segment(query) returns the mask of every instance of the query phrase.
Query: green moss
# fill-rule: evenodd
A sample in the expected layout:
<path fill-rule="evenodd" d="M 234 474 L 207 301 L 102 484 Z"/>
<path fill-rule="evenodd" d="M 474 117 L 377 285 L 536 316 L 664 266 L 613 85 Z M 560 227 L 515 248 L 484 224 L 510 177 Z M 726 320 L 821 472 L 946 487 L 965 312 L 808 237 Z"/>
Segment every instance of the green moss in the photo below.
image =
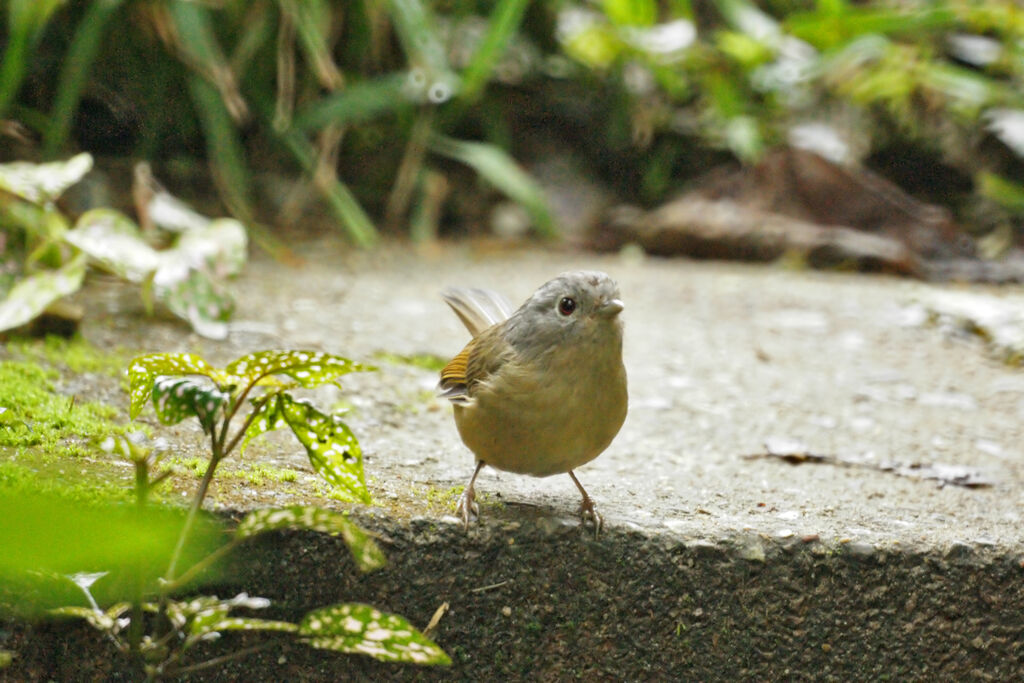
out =
<path fill-rule="evenodd" d="M 447 360 L 439 356 L 432 354 L 415 354 L 407 355 L 399 354 L 383 351 L 378 351 L 373 355 L 374 359 L 380 362 L 396 365 L 405 365 L 428 370 L 435 372 L 439 372 L 447 365 Z"/>
<path fill-rule="evenodd" d="M 185 458 L 178 456 L 171 456 L 164 461 L 164 465 L 169 468 L 177 474 L 187 474 L 199 478 L 203 477 L 206 472 L 209 462 L 208 458 L 192 457 Z M 222 476 L 226 473 L 222 466 L 215 474 L 215 476 Z"/>
<path fill-rule="evenodd" d="M 76 401 L 74 396 L 62 395 L 55 390 L 54 383 L 58 373 L 31 362 L 5 361 L 0 364 L 0 384 L 4 389 L 0 413 L 0 446 L 19 449 L 38 448 L 49 455 L 82 455 L 96 450 L 92 443 L 112 434 L 124 434 L 130 427 L 113 422 L 119 413 L 114 407 L 96 403 Z"/>
<path fill-rule="evenodd" d="M 269 482 L 293 482 L 297 480 L 299 474 L 295 470 L 275 467 L 261 463 L 257 463 L 234 468 L 225 466 L 227 461 L 218 467 L 214 479 L 244 479 L 257 486 L 261 486 Z M 176 473 L 201 478 L 205 473 L 209 462 L 208 458 L 172 456 L 165 461 L 165 465 L 170 468 Z"/>
<path fill-rule="evenodd" d="M 296 471 L 285 468 L 278 468 L 263 464 L 257 463 L 250 466 L 248 472 L 244 473 L 245 478 L 252 483 L 258 485 L 263 485 L 266 481 L 279 482 L 292 482 L 296 481 L 298 474 Z"/>
<path fill-rule="evenodd" d="M 268 482 L 295 482 L 298 476 L 296 471 L 285 468 L 278 468 L 260 463 L 255 463 L 242 468 L 222 470 L 218 470 L 217 477 L 243 479 L 260 487 Z"/>
<path fill-rule="evenodd" d="M 429 506 L 440 506 L 446 508 L 453 506 L 464 490 L 464 486 L 455 486 L 447 489 L 442 489 L 430 487 L 426 489 L 424 497 Z"/>
<path fill-rule="evenodd" d="M 113 482 L 107 477 L 101 477 L 99 472 L 94 476 L 84 475 L 80 472 L 76 472 L 73 481 L 67 481 L 62 474 L 45 471 L 38 471 L 22 464 L 10 461 L 0 461 L 0 489 L 20 494 L 50 494 L 85 504 L 95 504 L 115 502 L 128 502 L 133 500 L 133 490 L 128 482 Z"/>
<path fill-rule="evenodd" d="M 121 347 L 110 349 L 99 349 L 79 336 L 68 339 L 50 334 L 44 340 L 34 339 L 17 339 L 8 344 L 8 350 L 18 357 L 56 367 L 62 366 L 75 373 L 94 373 L 112 376 L 122 376 L 132 355 L 130 351 Z"/>

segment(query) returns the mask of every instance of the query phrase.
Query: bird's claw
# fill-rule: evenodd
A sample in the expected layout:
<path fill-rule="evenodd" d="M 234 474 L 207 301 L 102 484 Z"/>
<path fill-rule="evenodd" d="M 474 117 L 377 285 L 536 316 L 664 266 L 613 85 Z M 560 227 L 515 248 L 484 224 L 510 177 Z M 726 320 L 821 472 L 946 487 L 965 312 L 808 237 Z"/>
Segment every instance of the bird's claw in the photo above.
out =
<path fill-rule="evenodd" d="M 475 497 L 475 492 L 473 488 L 466 488 L 463 492 L 458 501 L 456 510 L 458 515 L 462 520 L 464 528 L 467 532 L 470 524 L 470 518 L 479 519 L 479 506 L 476 502 Z"/>
<path fill-rule="evenodd" d="M 593 500 L 585 496 L 579 507 L 579 515 L 584 526 L 589 522 L 593 524 L 594 529 L 595 539 L 603 529 L 604 520 L 602 516 L 598 513 Z"/>

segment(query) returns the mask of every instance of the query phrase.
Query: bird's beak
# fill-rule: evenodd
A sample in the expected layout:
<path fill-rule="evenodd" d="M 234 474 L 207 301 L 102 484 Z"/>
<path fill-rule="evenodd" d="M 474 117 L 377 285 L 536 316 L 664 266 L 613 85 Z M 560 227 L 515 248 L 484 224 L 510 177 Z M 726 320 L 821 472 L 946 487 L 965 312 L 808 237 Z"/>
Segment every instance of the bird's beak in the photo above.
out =
<path fill-rule="evenodd" d="M 617 299 L 612 299 L 605 302 L 597 308 L 597 314 L 602 317 L 611 318 L 615 316 L 624 310 L 624 306 L 621 300 Z"/>

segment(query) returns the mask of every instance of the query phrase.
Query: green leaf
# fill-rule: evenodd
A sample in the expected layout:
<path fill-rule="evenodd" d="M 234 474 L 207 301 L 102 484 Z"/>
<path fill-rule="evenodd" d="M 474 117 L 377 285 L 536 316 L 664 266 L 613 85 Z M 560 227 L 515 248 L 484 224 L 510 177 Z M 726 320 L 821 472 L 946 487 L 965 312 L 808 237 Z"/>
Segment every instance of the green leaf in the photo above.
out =
<path fill-rule="evenodd" d="M 374 79 L 351 84 L 341 91 L 315 101 L 298 112 L 294 121 L 294 127 L 299 130 L 320 129 L 331 124 L 347 125 L 373 120 L 404 107 L 409 107 L 412 103 L 403 94 L 407 78 L 402 75 L 388 75 Z"/>
<path fill-rule="evenodd" d="M 538 233 L 547 237 L 554 237 L 558 232 L 542 189 L 506 152 L 494 145 L 484 143 L 461 141 L 435 134 L 431 139 L 430 147 L 434 152 L 461 162 L 469 166 L 496 188 L 521 205 L 530 213 Z"/>
<path fill-rule="evenodd" d="M 74 228 L 65 234 L 65 240 L 87 254 L 105 269 L 131 282 L 141 282 L 159 267 L 160 256 L 143 238 L 137 225 L 121 212 L 104 208 L 87 211 L 76 222 Z"/>
<path fill-rule="evenodd" d="M 447 71 L 449 67 L 445 49 L 436 28 L 437 22 L 429 4 L 418 0 L 389 0 L 388 7 L 397 33 L 410 62 L 435 76 Z"/>
<path fill-rule="evenodd" d="M 217 91 L 209 82 L 198 76 L 192 76 L 189 80 L 190 91 L 205 137 L 207 153 L 217 186 L 222 198 L 234 216 L 244 221 L 252 221 L 252 208 L 250 199 L 251 181 L 243 144 L 223 98 L 227 93 Z M 175 2 L 171 6 L 182 6 L 190 3 Z"/>
<path fill-rule="evenodd" d="M 975 176 L 975 184 L 980 195 L 994 201 L 1002 207 L 1018 215 L 1024 214 L 1024 186 L 993 173 L 983 171 Z"/>
<path fill-rule="evenodd" d="M 333 606 L 316 610 L 307 614 L 299 625 L 299 636 L 312 647 L 350 653 L 365 654 L 382 661 L 406 662 L 424 665 L 449 665 L 452 661 L 441 648 L 414 628 L 401 616 L 384 613 L 369 605 L 353 603 Z"/>
<path fill-rule="evenodd" d="M 183 253 L 192 263 L 202 263 L 216 279 L 222 279 L 239 274 L 247 260 L 248 236 L 243 223 L 231 218 L 219 218 L 209 222 L 204 226 L 183 231 L 171 251 Z"/>
<path fill-rule="evenodd" d="M 278 398 L 283 418 L 307 452 L 312 467 L 326 480 L 346 493 L 352 500 L 369 504 L 371 499 L 365 484 L 361 449 L 355 436 L 339 416 L 324 414 L 309 402 L 295 399 L 287 394 L 281 394 Z"/>
<path fill-rule="evenodd" d="M 38 164 L 26 162 L 15 162 L 7 164 L 0 164 L 0 189 L 37 204 L 46 204 L 55 200 L 69 187 L 80 181 L 92 169 L 93 159 L 89 153 L 81 153 L 66 161 Z"/>
<path fill-rule="evenodd" d="M 830 11 L 792 12 L 785 18 L 784 27 L 794 37 L 804 40 L 819 49 L 828 49 L 842 46 L 860 36 L 877 35 L 899 35 L 922 38 L 927 32 L 940 31 L 952 31 L 958 24 L 957 12 L 952 6 L 940 4 L 931 8 L 902 6 L 885 7 L 873 6 L 869 4 L 856 7 L 846 7 L 836 14 Z"/>
<path fill-rule="evenodd" d="M 297 506 L 288 508 L 272 510 L 267 509 L 250 512 L 241 522 L 235 532 L 235 539 L 241 540 L 264 532 L 281 529 L 306 529 L 341 536 L 348 546 L 359 569 L 366 572 L 380 568 L 385 565 L 385 558 L 379 547 L 367 533 L 341 513 L 311 506 Z"/>
<path fill-rule="evenodd" d="M 167 353 L 141 355 L 132 360 L 129 366 L 130 400 L 130 416 L 133 420 L 141 411 L 151 396 L 155 377 L 161 375 L 171 376 L 202 375 L 209 377 L 223 389 L 224 375 L 198 356 L 191 354 Z"/>
<path fill-rule="evenodd" d="M 289 376 L 305 388 L 313 388 L 335 380 L 342 375 L 353 372 L 376 370 L 371 366 L 365 366 L 346 358 L 319 351 L 289 350 L 267 350 L 244 355 L 231 363 L 224 369 L 228 374 L 242 378 L 253 380 L 276 374 L 281 374 Z"/>
<path fill-rule="evenodd" d="M 10 291 L 5 299 L 0 302 L 0 331 L 17 327 L 31 321 L 55 301 L 78 290 L 84 277 L 86 261 L 85 256 L 80 254 L 56 271 L 42 272 L 31 275 L 17 283 Z"/>
<path fill-rule="evenodd" d="M 0 490 L 0 584 L 4 588 L 4 602 L 14 601 L 24 606 L 53 607 L 75 604 L 82 599 L 81 589 L 71 586 L 66 576 L 86 572 L 110 572 L 104 579 L 91 586 L 90 590 L 99 604 L 109 604 L 135 596 L 140 589 L 155 590 L 157 579 L 165 573 L 180 536 L 185 517 L 184 510 L 150 506 L 145 508 L 109 503 L 86 503 L 76 498 L 57 495 L 32 494 L 21 490 Z M 186 566 L 207 556 L 223 543 L 223 534 L 213 518 L 201 515 L 179 559 Z"/>
<path fill-rule="evenodd" d="M 299 629 L 295 623 L 244 617 L 234 617 L 227 616 L 207 625 L 210 631 L 242 630 L 249 631 L 257 630 L 262 631 L 295 632 Z"/>
<path fill-rule="evenodd" d="M 351 191 L 346 185 L 335 178 L 331 178 L 326 181 L 319 180 L 313 184 L 323 196 L 332 212 L 341 223 L 355 244 L 362 247 L 372 246 L 378 239 L 376 228 Z M 281 142 L 285 145 L 310 177 L 317 178 L 321 175 L 318 170 L 319 164 L 317 151 L 301 132 L 291 129 L 279 131 L 271 127 L 280 137 Z"/>
<path fill-rule="evenodd" d="M 74 39 L 61 61 L 62 65 L 56 91 L 57 96 L 53 106 L 49 124 L 44 132 L 44 153 L 50 157 L 63 147 L 70 131 L 82 92 L 88 83 L 90 70 L 102 43 L 108 23 L 122 4 L 123 0 L 104 0 L 90 3 L 83 16 L 74 23 L 75 31 Z"/>
<path fill-rule="evenodd" d="M 210 339 L 225 339 L 228 333 L 227 325 L 223 321 L 229 318 L 234 309 L 234 300 L 224 283 L 215 277 L 205 268 L 195 268 L 192 257 L 179 251 L 161 253 L 161 266 L 153 277 L 153 296 L 180 318 L 189 322 L 197 333 Z"/>
<path fill-rule="evenodd" d="M 169 376 L 159 376 L 153 384 L 152 398 L 155 411 L 160 422 L 166 425 L 172 425 L 194 415 L 199 421 L 207 432 L 216 424 L 219 411 L 228 399 L 229 395 L 210 385 L 209 381 L 199 381 L 194 379 Z"/>
<path fill-rule="evenodd" d="M 473 100 L 486 85 L 499 59 L 518 29 L 530 0 L 499 0 L 487 22 L 487 31 L 462 76 L 463 84 L 461 95 L 464 99 Z M 644 3 L 652 0 L 639 0 Z"/>
<path fill-rule="evenodd" d="M 96 630 L 107 632 L 117 632 L 116 624 L 117 620 L 131 609 L 131 603 L 121 602 L 104 611 L 99 611 L 91 607 L 73 606 L 64 606 L 47 610 L 50 615 L 57 616 L 72 617 L 85 619 Z"/>
<path fill-rule="evenodd" d="M 563 39 L 563 49 L 573 59 L 592 69 L 599 70 L 607 69 L 625 50 L 626 45 L 610 26 L 594 22 L 581 27 Z"/>
<path fill-rule="evenodd" d="M 287 425 L 281 412 L 278 394 L 264 396 L 254 400 L 256 413 L 246 430 L 244 437 L 240 445 L 240 453 L 244 454 L 249 443 L 255 438 L 265 433 L 283 428 Z"/>
<path fill-rule="evenodd" d="M 602 5 L 606 16 L 615 24 L 629 26 L 651 26 L 657 18 L 658 8 L 654 0 L 603 0 Z"/>
<path fill-rule="evenodd" d="M 280 393 L 263 400 L 258 413 L 248 428 L 242 444 L 243 451 L 249 442 L 260 434 L 288 426 L 306 450 L 312 467 L 327 481 L 340 489 L 351 500 L 370 504 L 371 498 L 365 484 L 361 450 L 355 436 L 339 416 L 324 414 L 307 401 L 297 399 L 286 393 Z"/>
<path fill-rule="evenodd" d="M 331 14 L 329 6 L 322 0 L 278 0 L 282 13 L 288 14 L 295 26 L 306 61 L 316 73 L 322 87 L 333 89 L 340 86 L 344 79 L 333 60 L 330 41 L 331 33 Z"/>
<path fill-rule="evenodd" d="M 5 39 L 6 46 L 0 61 L 0 118 L 4 118 L 12 101 L 16 98 L 31 59 L 31 53 L 52 13 L 62 4 L 62 0 L 9 0 L 5 3 L 8 23 Z"/>
<path fill-rule="evenodd" d="M 168 615 L 177 626 L 188 633 L 187 647 L 199 641 L 207 638 L 209 634 L 227 630 L 256 630 L 286 632 L 295 632 L 299 629 L 295 623 L 246 617 L 229 617 L 230 610 L 237 607 L 252 609 L 261 609 L 270 606 L 270 601 L 264 598 L 253 598 L 243 592 L 232 598 L 223 601 L 215 596 L 200 596 L 188 601 L 168 604 Z"/>

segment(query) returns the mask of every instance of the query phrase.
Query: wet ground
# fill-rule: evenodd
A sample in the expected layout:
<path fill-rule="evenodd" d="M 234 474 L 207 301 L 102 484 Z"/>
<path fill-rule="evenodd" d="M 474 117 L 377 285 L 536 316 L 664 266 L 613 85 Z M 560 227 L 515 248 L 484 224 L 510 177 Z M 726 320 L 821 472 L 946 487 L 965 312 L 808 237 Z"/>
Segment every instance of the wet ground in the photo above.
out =
<path fill-rule="evenodd" d="M 379 365 L 380 372 L 346 377 L 343 389 L 316 393 L 320 404 L 350 406 L 350 424 L 362 442 L 375 508 L 357 513 L 388 540 L 395 565 L 377 580 L 330 579 L 347 591 L 424 623 L 442 600 L 454 605 L 434 636 L 456 656 L 455 678 L 497 675 L 644 677 L 662 672 L 755 677 L 834 675 L 843 678 L 899 671 L 910 677 L 1008 673 L 1021 659 L 1024 558 L 1024 373 L 983 335 L 967 333 L 934 312 L 965 291 L 902 279 L 681 260 L 445 245 L 422 255 L 397 247 L 363 255 L 323 242 L 297 246 L 306 263 L 293 270 L 259 255 L 237 284 L 240 307 L 227 342 L 202 340 L 175 323 L 142 319 L 135 292 L 107 282 L 94 285 L 85 335 L 94 342 L 155 351 L 197 351 L 219 364 L 248 351 L 277 347 L 321 349 Z M 517 304 L 558 271 L 580 268 L 603 269 L 619 281 L 625 306 L 625 361 L 629 375 L 630 413 L 620 435 L 601 457 L 576 471 L 606 519 L 606 534 L 596 541 L 576 527 L 578 496 L 568 476 L 537 479 L 485 470 L 478 481 L 483 520 L 467 539 L 451 514 L 455 495 L 473 470 L 472 456 L 458 439 L 448 404 L 432 396 L 437 372 L 394 360 L 396 356 L 449 358 L 462 348 L 468 335 L 437 293 L 448 285 L 497 288 Z M 252 485 L 237 479 L 217 491 L 216 504 L 233 508 L 325 500 L 297 443 L 276 437 L 246 457 L 301 472 L 295 482 Z M 267 557 L 287 556 L 317 581 L 337 570 L 338 547 L 303 537 L 286 539 Z M 970 287 L 971 306 L 1024 311 L 1021 289 Z M 336 597 L 318 582 L 312 592 L 288 589 L 276 598 L 294 606 Z M 162 432 L 188 451 L 199 443 L 197 432 L 186 426 Z M 254 568 L 251 581 L 274 590 L 269 568 Z M 329 680 L 337 669 L 300 669 L 309 678 Z M 933 620 L 947 611 L 957 627 L 944 631 Z M 749 593 L 764 619 L 735 601 Z M 622 640 L 623 631 L 651 641 L 642 647 Z M 812 603 L 815 627 L 798 627 Z M 266 677 L 281 675 L 280 664 L 268 660 Z M 829 654 L 846 637 L 845 660 Z M 179 477 L 174 486 L 186 493 L 195 481 Z M 584 667 L 568 652 L 581 649 L 589 656 Z M 734 637 L 759 630 L 761 643 Z M 667 644 L 684 641 L 689 649 L 673 653 Z M 988 486 L 957 486 L 958 476 Z M 957 591 L 983 585 L 970 598 Z M 791 607 L 803 592 L 812 602 Z M 785 619 L 771 611 L 788 604 Z"/>

